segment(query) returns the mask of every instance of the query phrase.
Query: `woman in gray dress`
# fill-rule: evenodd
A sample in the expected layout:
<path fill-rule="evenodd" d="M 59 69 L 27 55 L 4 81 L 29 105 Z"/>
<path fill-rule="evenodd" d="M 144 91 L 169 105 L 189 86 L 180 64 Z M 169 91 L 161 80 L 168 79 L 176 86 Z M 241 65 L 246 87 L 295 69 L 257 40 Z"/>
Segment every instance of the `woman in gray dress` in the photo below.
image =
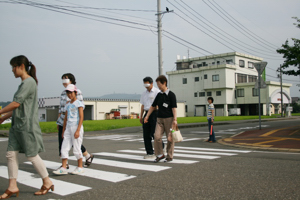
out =
<path fill-rule="evenodd" d="M 9 184 L 8 188 L 2 196 L 0 196 L 0 199 L 5 199 L 9 198 L 14 194 L 19 195 L 19 190 L 17 185 L 18 167 L 18 153 L 24 153 L 28 160 L 31 162 L 38 173 L 42 178 L 43 184 L 41 188 L 35 195 L 42 195 L 47 194 L 50 189 L 54 191 L 54 185 L 50 179 L 46 168 L 42 160 L 38 154 L 45 151 L 44 148 L 41 130 L 39 125 L 38 114 L 38 106 L 37 85 L 36 68 L 26 57 L 21 55 L 11 59 L 10 63 L 15 77 L 17 78 L 21 78 L 22 81 L 18 89 L 13 98 L 13 102 L 1 110 L 0 109 L 0 114 L 6 114 L 0 118 L 0 125 L 5 120 L 12 117 L 12 122 L 10 130 L 7 150 L 6 154 L 8 165 Z"/>

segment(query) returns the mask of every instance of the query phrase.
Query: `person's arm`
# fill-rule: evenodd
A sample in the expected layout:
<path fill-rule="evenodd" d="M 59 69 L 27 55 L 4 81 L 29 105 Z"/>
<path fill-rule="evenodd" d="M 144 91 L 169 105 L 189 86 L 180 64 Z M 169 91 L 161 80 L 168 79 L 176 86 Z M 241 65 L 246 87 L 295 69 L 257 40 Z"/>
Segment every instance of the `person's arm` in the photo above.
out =
<path fill-rule="evenodd" d="M 214 121 L 214 110 L 215 112 L 214 108 L 211 110 L 212 114 L 211 122 L 213 123 Z"/>
<path fill-rule="evenodd" d="M 172 108 L 173 118 L 173 126 L 174 128 L 177 124 L 177 108 Z"/>
<path fill-rule="evenodd" d="M 7 106 L 0 110 L 0 115 L 2 115 L 2 114 L 10 112 L 16 109 L 20 106 L 20 103 L 14 101 L 12 102 L 8 105 Z"/>
<path fill-rule="evenodd" d="M 144 109 L 144 105 L 141 106 L 140 119 L 140 123 L 143 124 L 143 119 Z"/>
<path fill-rule="evenodd" d="M 5 115 L 1 117 L 0 118 L 0 124 L 1 124 L 7 119 L 11 117 L 12 117 L 12 113 L 14 112 L 11 111 L 9 112 Z"/>
<path fill-rule="evenodd" d="M 151 106 L 145 118 L 144 119 L 144 123 L 148 123 L 149 116 L 150 116 L 152 112 L 157 108 L 152 106 Z"/>
<path fill-rule="evenodd" d="M 74 135 L 75 139 L 79 138 L 80 134 L 80 132 L 83 122 L 84 118 L 83 107 L 78 107 L 79 117 L 78 127 Z"/>
<path fill-rule="evenodd" d="M 62 137 L 63 139 L 64 137 L 64 133 L 66 128 L 67 118 L 67 112 L 66 110 L 65 115 L 63 126 Z"/>

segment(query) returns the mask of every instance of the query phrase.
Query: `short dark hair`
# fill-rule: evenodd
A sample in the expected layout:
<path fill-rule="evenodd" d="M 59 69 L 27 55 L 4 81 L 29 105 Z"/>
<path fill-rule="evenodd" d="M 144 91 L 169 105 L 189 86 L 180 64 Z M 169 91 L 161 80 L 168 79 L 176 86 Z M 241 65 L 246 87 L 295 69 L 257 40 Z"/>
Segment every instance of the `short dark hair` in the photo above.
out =
<path fill-rule="evenodd" d="M 161 75 L 157 77 L 156 82 L 160 82 L 162 84 L 166 83 L 166 87 L 168 82 L 168 81 L 166 77 L 167 76 Z"/>
<path fill-rule="evenodd" d="M 145 77 L 143 80 L 143 82 L 149 82 L 150 84 L 153 83 L 153 79 L 150 77 Z"/>
<path fill-rule="evenodd" d="M 76 85 L 76 80 L 74 75 L 70 73 L 66 73 L 62 75 L 61 79 L 68 77 L 69 80 L 70 78 L 70 82 L 75 85 Z"/>
<path fill-rule="evenodd" d="M 213 104 L 214 100 L 213 97 L 208 97 L 207 101 L 208 100 L 211 100 Z"/>

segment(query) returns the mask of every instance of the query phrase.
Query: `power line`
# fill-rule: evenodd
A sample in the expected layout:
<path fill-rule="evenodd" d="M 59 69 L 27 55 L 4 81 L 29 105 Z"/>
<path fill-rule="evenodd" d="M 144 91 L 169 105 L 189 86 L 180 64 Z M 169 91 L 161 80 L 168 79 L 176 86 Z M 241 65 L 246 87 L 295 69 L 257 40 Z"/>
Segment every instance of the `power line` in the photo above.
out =
<path fill-rule="evenodd" d="M 237 20 L 224 9 L 216 2 L 213 0 L 212 1 L 222 10 L 230 17 L 235 21 L 241 26 L 243 27 L 257 37 L 273 46 L 273 48 L 276 47 L 274 48 L 278 48 L 277 45 L 275 45 L 269 42 L 253 32 L 253 31 L 250 30 Z"/>
<path fill-rule="evenodd" d="M 201 29 L 197 27 L 189 21 L 184 18 L 176 13 L 174 13 L 182 19 L 190 24 L 196 28 L 210 37 L 220 43 L 234 51 L 236 51 L 235 50 L 221 42 L 215 38 L 210 35 L 212 34 L 224 41 L 237 48 L 250 54 L 253 54 L 249 52 L 242 49 L 234 44 L 231 43 L 225 40 L 215 33 L 213 31 L 209 34 L 204 31 Z M 196 21 L 181 10 L 176 6 L 173 4 L 168 0 L 167 0 L 169 3 L 186 16 L 204 28 L 206 28 L 197 21 Z M 228 37 L 224 35 L 220 32 L 206 23 L 204 22 L 200 19 L 205 24 L 216 32 L 217 32 L 224 37 L 233 42 L 235 42 L 235 41 Z M 265 55 L 272 56 L 272 55 L 261 53 L 258 52 L 254 50 L 250 49 L 250 50 L 255 52 L 259 54 L 263 54 Z M 249 48 L 242 45 L 240 45 L 247 49 L 249 49 Z M 272 58 L 264 57 L 270 59 L 274 59 L 276 58 Z M 186 10 L 185 7 L 184 9 Z M 176 3 L 176 0 L 175 1 Z"/>
<path fill-rule="evenodd" d="M 188 12 L 187 13 L 189 13 L 194 16 L 196 19 L 200 20 L 202 22 L 209 27 L 220 34 L 229 39 L 229 38 L 223 35 L 223 33 L 233 38 L 239 42 L 250 47 L 258 50 L 263 52 L 272 53 L 272 54 L 277 54 L 277 53 L 274 53 L 274 51 L 266 51 L 250 45 L 237 38 L 226 32 L 226 31 L 222 30 L 222 33 L 219 31 L 217 29 L 221 29 L 206 18 L 200 14 L 199 14 L 200 13 L 193 9 L 191 6 L 190 6 L 182 0 L 180 0 L 187 8 L 185 7 L 175 0 L 174 1 Z M 216 27 L 216 29 L 210 26 L 210 25 L 208 24 L 209 23 L 212 24 L 214 27 Z M 205 19 L 208 23 L 205 22 L 201 19 L 202 18 Z M 191 9 L 193 12 L 190 12 Z M 200 16 L 201 18 L 197 17 Z M 195 15 L 197 14 L 198 16 Z M 194 19 L 193 21 L 195 21 Z"/>
<path fill-rule="evenodd" d="M 203 0 L 202 0 L 206 5 L 218 15 L 225 21 L 232 26 L 232 27 L 238 31 L 243 35 L 257 44 L 263 47 L 264 46 L 260 45 L 262 44 L 258 42 L 252 38 L 247 35 L 238 28 L 237 28 L 230 22 L 221 15 L 213 8 L 206 2 Z M 273 51 L 275 52 L 273 48 L 272 47 L 272 51 Z M 246 32 L 246 33 L 250 34 L 247 32 Z M 264 47 L 264 48 L 268 48 L 266 47 Z M 222 13 L 221 10 L 220 12 Z"/>

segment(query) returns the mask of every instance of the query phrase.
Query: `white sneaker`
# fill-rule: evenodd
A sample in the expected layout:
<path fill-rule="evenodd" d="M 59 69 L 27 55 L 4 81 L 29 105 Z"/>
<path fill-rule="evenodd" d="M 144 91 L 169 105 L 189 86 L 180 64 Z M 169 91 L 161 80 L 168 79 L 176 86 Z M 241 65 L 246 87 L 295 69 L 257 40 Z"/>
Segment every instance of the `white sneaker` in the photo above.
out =
<path fill-rule="evenodd" d="M 52 172 L 56 175 L 64 175 L 68 174 L 68 173 L 67 169 L 66 169 L 62 167 Z"/>
<path fill-rule="evenodd" d="M 84 173 L 84 169 L 79 167 L 75 167 L 77 168 L 72 172 L 71 173 L 71 174 L 76 175 Z"/>
<path fill-rule="evenodd" d="M 144 159 L 155 159 L 157 157 L 154 155 L 149 155 L 151 154 L 144 156 Z"/>

